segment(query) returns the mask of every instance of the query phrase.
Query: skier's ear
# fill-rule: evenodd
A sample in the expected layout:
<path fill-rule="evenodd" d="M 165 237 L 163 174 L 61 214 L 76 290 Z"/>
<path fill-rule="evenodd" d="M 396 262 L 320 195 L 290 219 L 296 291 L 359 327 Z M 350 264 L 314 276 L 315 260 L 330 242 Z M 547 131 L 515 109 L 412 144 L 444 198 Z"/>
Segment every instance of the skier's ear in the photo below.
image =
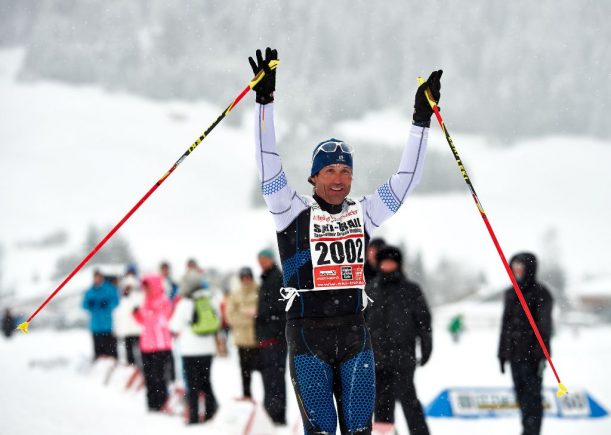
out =
<path fill-rule="evenodd" d="M 315 186 L 314 177 L 310 176 L 307 181 L 313 186 Z"/>

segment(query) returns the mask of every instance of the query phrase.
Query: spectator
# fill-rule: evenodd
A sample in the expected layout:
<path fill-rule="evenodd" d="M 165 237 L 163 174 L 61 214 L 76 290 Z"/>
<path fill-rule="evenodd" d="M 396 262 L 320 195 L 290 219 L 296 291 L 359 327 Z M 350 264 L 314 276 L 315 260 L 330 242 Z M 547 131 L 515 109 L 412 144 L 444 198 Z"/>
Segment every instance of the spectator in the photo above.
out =
<path fill-rule="evenodd" d="M 171 276 L 171 269 L 169 263 L 164 261 L 160 265 L 160 273 L 163 279 L 164 289 L 166 294 L 170 300 L 170 301 L 175 302 L 175 299 L 178 294 L 178 286 Z"/>
<path fill-rule="evenodd" d="M 240 287 L 232 292 L 228 300 L 227 313 L 227 320 L 232 329 L 235 344 L 238 348 L 242 380 L 243 394 L 243 399 L 252 399 L 251 388 L 251 380 L 252 372 L 258 368 L 258 345 L 255 335 L 255 318 L 257 313 L 258 293 L 252 270 L 248 266 L 239 270 Z"/>
<path fill-rule="evenodd" d="M 131 274 L 125 276 L 121 282 L 122 295 L 118 307 L 113 313 L 114 330 L 117 337 L 123 341 L 125 348 L 126 362 L 131 365 L 142 366 L 139 348 L 139 341 L 142 330 L 142 326 L 135 319 L 132 312 L 143 303 L 143 296 L 139 281 Z"/>
<path fill-rule="evenodd" d="M 259 360 L 264 389 L 264 406 L 275 425 L 286 425 L 286 385 L 285 378 L 287 354 L 287 347 L 285 333 L 286 320 L 285 309 L 285 304 L 280 298 L 280 290 L 283 285 L 283 278 L 282 273 L 276 263 L 274 253 L 269 249 L 265 249 L 259 252 L 258 261 L 262 270 L 258 299 L 258 305 L 256 323 L 256 335 L 259 345 Z"/>
<path fill-rule="evenodd" d="M 94 351 L 94 360 L 102 356 L 108 356 L 113 358 L 117 358 L 117 343 L 116 338 L 113 334 L 112 311 L 118 306 L 119 302 L 118 291 L 116 287 L 107 282 L 102 274 L 99 270 L 95 270 L 93 275 L 94 279 L 94 283 L 85 293 L 82 303 L 82 307 L 90 313 L 90 328 L 93 337 Z"/>
<path fill-rule="evenodd" d="M 382 423 L 394 423 L 394 409 L 396 400 L 400 401 L 411 435 L 429 435 L 422 407 L 417 397 L 414 382 L 414 375 L 417 364 L 415 348 L 417 340 L 420 340 L 421 354 L 420 365 L 426 364 L 432 352 L 431 316 L 424 296 L 418 285 L 408 280 L 402 269 L 402 255 L 398 247 L 384 246 L 377 254 L 378 273 L 373 282 L 371 296 L 373 302 L 367 313 L 367 321 L 371 334 L 376 364 L 376 399 L 374 415 L 374 421 Z"/>
<path fill-rule="evenodd" d="M 199 400 L 200 394 L 204 394 L 205 406 L 205 421 L 211 420 L 216 412 L 218 407 L 211 383 L 211 366 L 213 357 L 216 352 L 216 335 L 220 328 L 219 307 L 213 303 L 210 290 L 206 288 L 202 275 L 193 270 L 187 273 L 181 289 L 182 293 L 170 322 L 170 330 L 179 340 L 184 377 L 186 384 L 186 394 L 189 411 L 189 424 L 199 423 Z M 197 329 L 200 324 L 203 330 Z"/>
<path fill-rule="evenodd" d="M 172 313 L 172 305 L 163 290 L 162 278 L 158 275 L 147 275 L 142 280 L 142 285 L 145 295 L 143 305 L 134 310 L 134 316 L 139 323 L 144 326 L 140 338 L 140 347 L 143 363 L 143 369 L 147 394 L 148 409 L 152 411 L 161 411 L 168 397 L 168 382 L 173 379 L 172 368 L 171 338 L 168 326 L 169 319 Z"/>
<path fill-rule="evenodd" d="M 15 329 L 15 319 L 11 313 L 11 310 L 8 308 L 6 308 L 2 322 L 2 327 L 3 333 L 6 338 L 10 338 Z"/>
<path fill-rule="evenodd" d="M 523 435 L 538 435 L 541 429 L 543 412 L 541 389 L 546 360 L 542 350 L 520 303 L 513 287 L 505 290 L 503 316 L 498 355 L 500 362 L 501 371 L 504 375 L 506 362 L 509 361 L 516 395 L 522 416 Z M 553 299 L 547 288 L 536 280 L 537 262 L 535 255 L 528 253 L 519 253 L 511 259 L 510 264 L 514 275 L 547 349 L 551 353 L 550 344 L 552 325 L 552 313 Z"/>
<path fill-rule="evenodd" d="M 378 272 L 376 256 L 378 252 L 382 247 L 386 245 L 385 239 L 380 238 L 372 238 L 369 243 L 366 252 L 366 260 L 364 268 L 365 278 L 368 283 L 371 282 Z"/>

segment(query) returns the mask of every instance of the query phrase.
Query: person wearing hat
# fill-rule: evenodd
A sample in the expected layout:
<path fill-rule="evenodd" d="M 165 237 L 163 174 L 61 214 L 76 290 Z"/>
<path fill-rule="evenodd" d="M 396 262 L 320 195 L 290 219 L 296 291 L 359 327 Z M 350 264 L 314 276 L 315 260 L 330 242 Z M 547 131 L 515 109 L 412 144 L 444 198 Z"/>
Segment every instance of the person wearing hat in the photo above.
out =
<path fill-rule="evenodd" d="M 431 317 L 425 298 L 420 288 L 416 283 L 409 281 L 402 269 L 402 252 L 394 246 L 384 246 L 377 252 L 378 273 L 371 283 L 370 294 L 373 301 L 366 314 L 367 322 L 371 335 L 375 357 L 376 385 L 376 401 L 374 419 L 376 423 L 394 424 L 395 401 L 400 401 L 409 429 L 411 435 L 428 435 L 429 433 L 421 404 L 418 399 L 414 383 L 414 376 L 417 365 L 424 365 L 429 360 L 432 350 L 432 340 Z M 419 341 L 421 358 L 416 360 L 416 346 Z"/>
<path fill-rule="evenodd" d="M 259 344 L 259 354 L 260 368 L 264 389 L 264 406 L 272 421 L 277 425 L 286 425 L 286 386 L 285 377 L 286 369 L 287 349 L 285 333 L 286 319 L 284 312 L 284 303 L 279 297 L 279 292 L 283 285 L 282 273 L 277 265 L 274 252 L 270 249 L 263 249 L 258 254 L 258 261 L 262 270 L 259 290 L 258 305 L 256 321 L 256 337 Z"/>
<path fill-rule="evenodd" d="M 335 433 L 338 419 L 342 433 L 370 433 L 375 391 L 374 359 L 369 335 L 362 312 L 367 303 L 364 269 L 367 244 L 375 229 L 397 212 L 409 193 L 420 182 L 432 110 L 423 92 L 429 87 L 435 100 L 439 99 L 441 70 L 433 72 L 416 94 L 412 126 L 396 173 L 373 193 L 360 199 L 349 198 L 354 167 L 353 150 L 349 144 L 337 138 L 326 139 L 314 147 L 308 181 L 313 185 L 313 196 L 300 195 L 288 184 L 276 146 L 274 115 L 275 70 L 270 69 L 269 62 L 278 58 L 277 51 L 267 47 L 264 58 L 260 50 L 249 61 L 254 73 L 266 72 L 264 76 L 253 89 L 256 93 L 255 120 L 255 156 L 264 199 L 274 219 L 284 281 L 283 297 L 286 301 L 287 321 L 286 331 L 290 372 L 306 433 Z"/>
<path fill-rule="evenodd" d="M 258 289 L 252 271 L 249 267 L 242 267 L 239 271 L 240 286 L 230 294 L 227 307 L 227 320 L 233 332 L 234 342 L 238 349 L 241 372 L 243 392 L 243 399 L 252 399 L 251 388 L 251 380 L 252 374 L 258 367 L 258 344 L 255 334 L 255 318 L 257 313 L 258 293 Z"/>
<path fill-rule="evenodd" d="M 510 287 L 504 291 L 504 306 L 498 352 L 501 373 L 505 374 L 505 366 L 509 361 L 514 388 L 522 419 L 523 435 L 540 435 L 544 412 L 541 392 L 546 359 L 514 289 Z M 523 295 L 525 301 L 539 330 L 541 338 L 551 354 L 550 342 L 553 328 L 552 314 L 553 308 L 553 298 L 548 288 L 537 280 L 538 260 L 534 254 L 527 252 L 521 252 L 512 257 L 509 264 Z"/>

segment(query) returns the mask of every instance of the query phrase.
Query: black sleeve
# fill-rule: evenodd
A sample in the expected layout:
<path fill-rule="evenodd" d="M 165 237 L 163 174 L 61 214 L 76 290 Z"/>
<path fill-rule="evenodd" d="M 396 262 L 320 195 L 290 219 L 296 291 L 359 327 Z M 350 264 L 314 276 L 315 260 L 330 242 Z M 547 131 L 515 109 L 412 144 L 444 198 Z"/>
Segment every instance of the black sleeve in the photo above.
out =
<path fill-rule="evenodd" d="M 540 287 L 540 299 L 537 308 L 535 320 L 542 338 L 551 355 L 550 344 L 550 340 L 552 332 L 552 319 L 553 299 L 550 292 L 542 284 Z"/>
<path fill-rule="evenodd" d="M 412 289 L 413 293 L 413 301 L 415 309 L 414 312 L 414 318 L 417 331 L 417 335 L 421 337 L 426 334 L 430 334 L 432 331 L 431 320 L 431 316 L 429 308 L 423 293 L 418 285 L 414 284 Z"/>
<path fill-rule="evenodd" d="M 429 308 L 423 293 L 418 285 L 413 284 L 412 289 L 412 301 L 414 308 L 414 321 L 416 328 L 416 335 L 419 339 L 422 357 L 421 362 L 422 365 L 426 364 L 430 357 L 432 352 L 432 333 L 431 316 Z"/>

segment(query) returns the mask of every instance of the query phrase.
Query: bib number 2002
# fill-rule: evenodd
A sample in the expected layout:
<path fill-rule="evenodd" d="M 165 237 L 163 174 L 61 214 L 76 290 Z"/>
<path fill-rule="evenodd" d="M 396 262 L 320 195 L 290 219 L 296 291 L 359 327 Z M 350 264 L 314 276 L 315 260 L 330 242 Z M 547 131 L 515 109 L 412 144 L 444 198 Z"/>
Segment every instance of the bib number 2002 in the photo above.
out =
<path fill-rule="evenodd" d="M 348 239 L 344 241 L 336 241 L 329 244 L 322 242 L 315 243 L 315 250 L 321 252 L 316 265 L 325 265 L 333 263 L 335 264 L 352 263 L 364 263 L 363 252 L 363 240 L 359 238 L 360 239 Z"/>

